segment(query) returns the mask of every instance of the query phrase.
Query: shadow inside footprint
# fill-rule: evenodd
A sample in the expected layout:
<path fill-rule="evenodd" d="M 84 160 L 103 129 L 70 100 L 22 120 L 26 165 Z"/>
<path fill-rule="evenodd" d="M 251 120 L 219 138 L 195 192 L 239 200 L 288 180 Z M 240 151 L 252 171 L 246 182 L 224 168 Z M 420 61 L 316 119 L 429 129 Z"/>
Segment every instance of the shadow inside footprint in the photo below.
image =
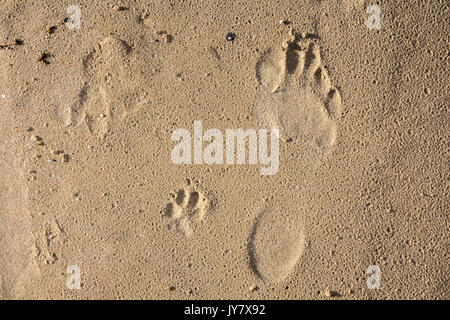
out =
<path fill-rule="evenodd" d="M 257 277 L 261 279 L 263 278 L 258 269 L 258 262 L 256 258 L 256 249 L 254 244 L 255 240 L 255 237 L 258 226 L 259 220 L 257 220 L 252 227 L 251 230 L 249 237 L 247 248 L 247 252 L 249 259 L 249 265 L 251 270 Z"/>

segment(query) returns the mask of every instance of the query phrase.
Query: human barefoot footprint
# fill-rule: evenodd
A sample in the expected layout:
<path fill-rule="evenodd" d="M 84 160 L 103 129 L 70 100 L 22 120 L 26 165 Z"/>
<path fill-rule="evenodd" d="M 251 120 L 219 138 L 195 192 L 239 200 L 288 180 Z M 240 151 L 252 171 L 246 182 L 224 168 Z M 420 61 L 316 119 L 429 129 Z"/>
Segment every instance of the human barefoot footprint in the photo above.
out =
<path fill-rule="evenodd" d="M 209 208 L 209 201 L 200 190 L 199 190 L 189 185 L 184 188 L 180 189 L 174 193 L 170 194 L 173 198 L 171 202 L 167 204 L 163 212 L 164 216 L 170 219 L 168 226 L 169 228 L 175 227 L 182 232 L 188 237 L 192 235 L 193 231 L 192 225 L 202 222 Z"/>
<path fill-rule="evenodd" d="M 259 93 L 255 103 L 255 110 L 262 118 L 266 125 L 280 129 L 281 134 L 284 139 L 298 142 L 303 145 L 305 150 L 301 150 L 309 162 L 320 162 L 329 154 L 335 144 L 337 132 L 336 121 L 341 115 L 341 98 L 338 89 L 333 86 L 321 58 L 319 46 L 310 38 L 292 35 L 290 40 L 284 42 L 280 49 L 269 49 L 261 57 L 256 66 L 256 76 L 260 86 Z"/>
<path fill-rule="evenodd" d="M 322 61 L 319 47 L 313 39 L 304 35 L 298 36 L 291 34 L 291 38 L 283 43 L 280 49 L 269 49 L 261 57 L 256 66 L 256 76 L 260 86 L 258 96 L 255 102 L 255 110 L 265 124 L 280 130 L 281 135 L 285 140 L 294 142 L 292 150 L 297 159 L 296 163 L 300 179 L 296 184 L 302 184 L 306 172 L 311 172 L 324 161 L 331 152 L 336 141 L 337 131 L 336 121 L 341 117 L 341 99 L 339 91 L 332 84 L 327 71 Z M 267 210 L 260 214 L 251 231 L 248 247 L 250 266 L 253 272 L 264 281 L 271 282 L 282 281 L 291 273 L 304 251 L 305 233 L 298 208 L 276 208 Z"/>

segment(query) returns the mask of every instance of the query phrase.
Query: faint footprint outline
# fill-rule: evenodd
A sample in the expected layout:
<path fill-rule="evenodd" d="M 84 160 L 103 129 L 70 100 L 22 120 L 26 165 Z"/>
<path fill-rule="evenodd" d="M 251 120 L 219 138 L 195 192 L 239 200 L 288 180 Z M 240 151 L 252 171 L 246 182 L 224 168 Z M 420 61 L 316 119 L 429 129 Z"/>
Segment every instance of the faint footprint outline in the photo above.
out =
<path fill-rule="evenodd" d="M 141 107 L 149 102 L 148 96 L 139 87 L 129 86 L 134 83 L 140 83 L 134 78 L 139 74 L 134 70 L 139 67 L 132 62 L 134 49 L 124 41 L 115 37 L 109 36 L 102 41 L 85 56 L 82 62 L 84 77 L 84 82 L 78 94 L 76 102 L 70 106 L 66 118 L 66 125 L 80 126 L 81 124 L 85 123 L 90 133 L 102 140 L 112 125 L 117 120 L 124 120 L 128 111 L 135 112 L 141 109 Z"/>

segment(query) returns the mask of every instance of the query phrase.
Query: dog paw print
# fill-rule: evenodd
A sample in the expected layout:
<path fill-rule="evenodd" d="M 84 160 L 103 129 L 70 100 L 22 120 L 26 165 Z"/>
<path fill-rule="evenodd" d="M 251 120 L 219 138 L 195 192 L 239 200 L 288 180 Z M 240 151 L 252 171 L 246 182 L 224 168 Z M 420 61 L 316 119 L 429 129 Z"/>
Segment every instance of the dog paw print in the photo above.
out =
<path fill-rule="evenodd" d="M 201 222 L 204 218 L 209 208 L 209 201 L 201 191 L 197 190 L 190 186 L 188 186 L 177 191 L 171 194 L 172 202 L 168 203 L 163 211 L 164 216 L 171 220 L 168 225 L 169 230 L 174 227 L 183 232 L 187 238 L 193 234 L 193 226 Z"/>

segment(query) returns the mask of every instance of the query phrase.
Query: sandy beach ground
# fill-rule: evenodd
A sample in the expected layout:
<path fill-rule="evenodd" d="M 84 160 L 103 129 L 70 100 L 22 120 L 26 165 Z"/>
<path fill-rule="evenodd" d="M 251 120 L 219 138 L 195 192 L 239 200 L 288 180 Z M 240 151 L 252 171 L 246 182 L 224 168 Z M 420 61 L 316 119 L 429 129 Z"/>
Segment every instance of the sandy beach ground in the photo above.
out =
<path fill-rule="evenodd" d="M 2 0 L 0 8 L 0 299 L 449 299 L 449 93 L 449 3 L 445 1 L 290 0 L 242 1 L 99 1 Z M 237 128 L 249 133 L 246 144 L 235 140 L 236 151 L 244 147 L 245 157 L 226 151 Z"/>

